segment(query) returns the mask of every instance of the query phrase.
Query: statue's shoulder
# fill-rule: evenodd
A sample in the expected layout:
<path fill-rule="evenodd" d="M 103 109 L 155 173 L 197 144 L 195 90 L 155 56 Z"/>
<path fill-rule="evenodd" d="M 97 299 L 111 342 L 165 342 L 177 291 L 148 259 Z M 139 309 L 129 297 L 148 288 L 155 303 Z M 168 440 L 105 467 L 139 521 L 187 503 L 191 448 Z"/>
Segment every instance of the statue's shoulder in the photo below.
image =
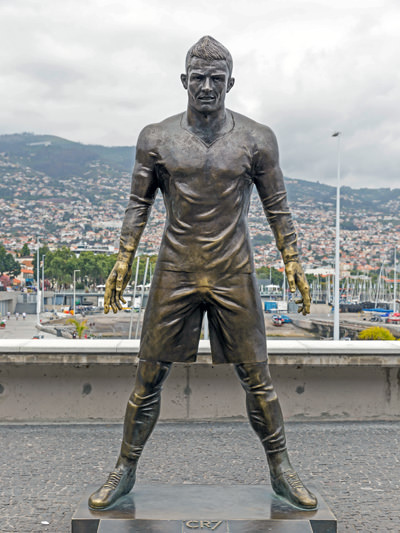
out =
<path fill-rule="evenodd" d="M 260 145 L 270 144 L 271 142 L 275 142 L 275 134 L 269 126 L 262 124 L 246 116 L 236 112 L 231 111 L 235 124 L 235 129 L 240 132 L 244 135 L 250 140 L 252 140 L 255 144 Z"/>
<path fill-rule="evenodd" d="M 165 138 L 167 138 L 178 128 L 180 128 L 183 112 L 169 117 L 157 123 L 150 124 L 144 127 L 139 136 L 139 140 L 147 141 L 148 142 L 161 141 Z"/>

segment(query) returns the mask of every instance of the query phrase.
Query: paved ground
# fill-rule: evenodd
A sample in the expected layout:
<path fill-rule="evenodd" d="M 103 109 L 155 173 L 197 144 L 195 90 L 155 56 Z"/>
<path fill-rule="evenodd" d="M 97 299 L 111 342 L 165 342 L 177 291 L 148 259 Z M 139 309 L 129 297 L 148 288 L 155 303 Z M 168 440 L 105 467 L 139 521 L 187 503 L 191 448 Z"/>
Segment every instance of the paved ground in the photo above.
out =
<path fill-rule="evenodd" d="M 117 455 L 122 429 L 120 425 L 43 425 L 22 426 L 0 425 L 1 466 L 0 471 L 0 533 L 69 532 L 71 518 L 87 486 L 103 482 Z M 286 425 L 292 458 L 305 480 L 322 494 L 339 520 L 339 532 L 400 532 L 400 423 L 294 423 Z M 266 463 L 260 445 L 245 422 L 223 423 L 160 423 L 149 441 L 141 461 L 138 476 L 141 481 L 166 483 L 237 484 L 262 484 L 268 482 Z"/>
<path fill-rule="evenodd" d="M 107 337 L 111 334 L 118 338 L 127 338 L 129 329 L 130 319 L 130 314 L 126 313 L 121 313 L 117 315 L 94 314 L 87 317 L 89 323 L 95 323 L 95 327 L 90 327 L 90 331 L 94 336 L 102 335 L 106 332 Z M 0 328 L 0 339 L 31 339 L 37 335 L 41 335 L 45 338 L 54 339 L 54 335 L 36 329 L 35 325 L 37 320 L 36 315 L 28 315 L 24 321 L 21 316 L 17 321 L 14 315 L 8 320 L 5 328 Z M 291 324 L 286 324 L 279 328 L 272 325 L 272 315 L 266 314 L 264 315 L 267 332 L 269 338 L 278 338 L 287 337 L 292 339 L 297 338 L 316 338 L 306 331 L 296 327 Z M 133 324 L 133 338 L 135 337 L 137 316 L 135 313 Z M 78 314 L 78 320 L 82 319 Z M 49 326 L 53 325 L 50 321 Z"/>
<path fill-rule="evenodd" d="M 17 321 L 13 314 L 7 322 L 5 328 L 0 328 L 0 339 L 31 339 L 37 335 L 43 335 L 43 338 L 49 338 L 54 339 L 55 337 L 51 334 L 40 332 L 36 329 L 35 325 L 37 321 L 36 315 L 28 315 L 24 321 L 21 315 Z"/>

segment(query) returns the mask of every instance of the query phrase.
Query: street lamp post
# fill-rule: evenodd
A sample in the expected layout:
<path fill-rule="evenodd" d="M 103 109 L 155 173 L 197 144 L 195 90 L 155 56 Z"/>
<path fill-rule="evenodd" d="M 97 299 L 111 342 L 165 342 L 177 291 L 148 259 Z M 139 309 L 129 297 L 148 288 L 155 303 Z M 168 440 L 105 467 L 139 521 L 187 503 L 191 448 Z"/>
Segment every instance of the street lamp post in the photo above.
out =
<path fill-rule="evenodd" d="M 147 257 L 146 262 L 144 276 L 142 284 L 142 288 L 141 299 L 138 317 L 136 327 L 135 339 L 139 338 L 139 331 L 141 316 L 142 311 L 142 307 L 144 302 L 145 286 L 146 282 L 149 263 L 149 257 Z"/>
<path fill-rule="evenodd" d="M 397 254 L 396 256 L 397 250 L 397 246 L 395 243 L 394 254 L 394 284 L 393 303 L 393 313 L 397 312 L 396 311 L 396 307 L 397 291 Z"/>
<path fill-rule="evenodd" d="M 336 208 L 336 234 L 335 257 L 335 273 L 334 296 L 334 332 L 333 336 L 334 340 L 339 340 L 340 336 L 339 314 L 339 310 L 340 302 L 339 304 L 340 270 L 340 173 L 341 169 L 340 164 L 340 140 L 341 132 L 337 131 L 331 137 L 337 137 L 338 142 L 337 145 L 337 185 Z"/>
<path fill-rule="evenodd" d="M 40 315 L 41 301 L 40 280 L 40 236 L 37 236 L 37 284 L 36 301 L 36 305 L 37 323 L 39 326 L 40 322 Z"/>
<path fill-rule="evenodd" d="M 76 269 L 78 270 L 74 270 L 73 275 L 73 314 L 75 318 L 76 310 L 76 295 L 75 297 L 76 289 L 76 272 L 80 272 L 80 269 Z"/>
<path fill-rule="evenodd" d="M 44 310 L 45 289 L 44 282 L 44 270 L 45 258 L 45 254 L 43 254 L 42 257 L 42 299 L 43 297 L 42 304 L 42 309 Z"/>
<path fill-rule="evenodd" d="M 139 270 L 140 261 L 140 257 L 138 255 L 137 259 L 135 276 L 134 287 L 132 296 L 131 311 L 130 323 L 129 332 L 128 338 L 131 339 L 132 335 L 133 320 L 134 308 L 136 297 L 137 286 Z"/>
<path fill-rule="evenodd" d="M 283 273 L 283 280 L 282 284 L 283 296 L 283 301 L 286 302 L 286 272 L 284 268 Z"/>

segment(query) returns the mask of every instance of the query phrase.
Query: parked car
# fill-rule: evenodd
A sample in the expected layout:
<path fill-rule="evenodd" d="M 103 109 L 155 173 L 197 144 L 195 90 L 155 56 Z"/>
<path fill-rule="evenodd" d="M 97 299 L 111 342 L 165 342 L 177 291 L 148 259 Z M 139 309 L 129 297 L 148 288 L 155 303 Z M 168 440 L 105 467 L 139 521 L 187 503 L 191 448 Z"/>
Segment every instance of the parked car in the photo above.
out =
<path fill-rule="evenodd" d="M 278 327 L 283 325 L 284 323 L 284 319 L 279 315 L 273 315 L 272 318 L 272 323 L 273 325 Z"/>
<path fill-rule="evenodd" d="M 292 319 L 289 316 L 285 315 L 280 315 L 284 322 L 285 323 L 292 323 Z"/>
<path fill-rule="evenodd" d="M 386 323 L 391 324 L 400 324 L 400 313 L 393 313 L 386 318 Z"/>

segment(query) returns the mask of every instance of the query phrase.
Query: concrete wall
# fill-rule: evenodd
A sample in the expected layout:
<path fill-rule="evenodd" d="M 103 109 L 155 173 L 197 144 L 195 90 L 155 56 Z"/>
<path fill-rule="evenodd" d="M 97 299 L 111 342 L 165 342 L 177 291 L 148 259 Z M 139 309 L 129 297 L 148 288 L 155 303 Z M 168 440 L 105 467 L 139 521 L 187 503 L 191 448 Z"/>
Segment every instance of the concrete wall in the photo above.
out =
<path fill-rule="evenodd" d="M 49 340 L 2 341 L 0 345 L 0 421 L 122 421 L 125 405 L 132 388 L 137 361 L 138 341 L 124 341 L 106 340 L 102 341 L 57 339 Z M 400 419 L 400 343 L 393 341 L 280 341 L 269 341 L 270 367 L 286 419 L 293 420 L 321 419 L 328 420 L 374 420 Z M 163 395 L 161 417 L 165 419 L 219 419 L 245 416 L 244 395 L 231 365 L 212 365 L 207 341 L 201 341 L 198 362 L 192 365 L 175 365 L 167 381 Z"/>
<path fill-rule="evenodd" d="M 6 315 L 9 310 L 12 313 L 14 313 L 18 297 L 18 293 L 14 292 L 2 291 L 0 291 L 0 317 Z"/>

